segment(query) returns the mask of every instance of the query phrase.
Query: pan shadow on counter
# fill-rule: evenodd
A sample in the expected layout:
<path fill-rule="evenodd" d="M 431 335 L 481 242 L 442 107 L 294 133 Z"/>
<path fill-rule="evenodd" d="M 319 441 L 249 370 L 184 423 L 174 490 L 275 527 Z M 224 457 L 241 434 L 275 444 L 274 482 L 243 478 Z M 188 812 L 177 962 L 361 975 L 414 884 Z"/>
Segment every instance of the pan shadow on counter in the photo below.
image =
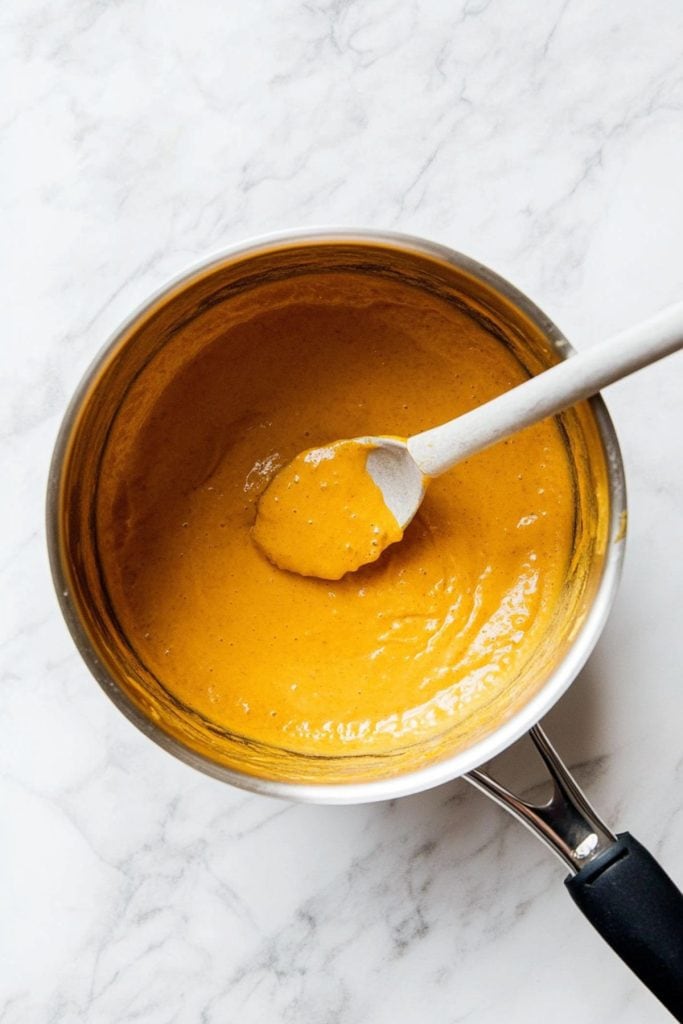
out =
<path fill-rule="evenodd" d="M 270 903 L 264 932 L 247 953 L 243 966 L 228 980 L 232 998 L 250 1000 L 248 979 L 260 978 L 272 991 L 273 1006 L 283 1014 L 312 1003 L 323 1005 L 331 1019 L 416 1022 L 424 1020 L 424 1006 L 413 996 L 429 987 L 431 1018 L 451 1022 L 466 1016 L 473 992 L 480 992 L 491 1012 L 511 1009 L 525 975 L 540 980 L 550 969 L 555 982 L 539 1009 L 551 1011 L 553 991 L 565 991 L 572 1006 L 582 1007 L 582 994 L 573 992 L 575 963 L 590 956 L 591 945 L 576 951 L 572 925 L 577 913 L 561 889 L 567 870 L 519 824 L 461 778 L 428 791 L 388 802 L 342 807 L 273 804 L 273 811 L 252 830 L 239 831 L 242 871 L 235 862 L 233 828 L 216 829 L 211 847 L 212 870 L 237 892 L 263 884 L 290 908 L 278 922 Z M 589 796 L 610 818 L 599 791 L 606 760 L 603 756 L 604 728 L 609 719 L 607 695 L 600 679 L 609 667 L 600 645 L 591 660 L 545 722 L 550 737 Z M 523 739 L 489 766 L 490 772 L 534 802 L 545 800 L 544 769 L 529 740 Z M 607 956 L 585 964 L 596 993 L 621 966 Z M 275 827 L 279 841 L 263 859 L 264 835 Z M 291 890 L 297 878 L 305 892 L 303 901 Z M 491 982 L 502 977 L 500 992 Z"/>

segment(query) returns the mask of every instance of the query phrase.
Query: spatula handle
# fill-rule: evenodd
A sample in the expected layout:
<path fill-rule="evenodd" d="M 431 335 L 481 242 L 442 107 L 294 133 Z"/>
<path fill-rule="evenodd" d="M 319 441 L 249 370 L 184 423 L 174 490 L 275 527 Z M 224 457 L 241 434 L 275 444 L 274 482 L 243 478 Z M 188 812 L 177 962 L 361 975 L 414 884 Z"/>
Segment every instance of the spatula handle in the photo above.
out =
<path fill-rule="evenodd" d="M 503 439 L 512 433 L 562 411 L 577 402 L 593 395 L 606 386 L 674 352 L 683 347 L 683 302 L 668 307 L 650 319 L 617 334 L 587 351 L 569 358 L 487 403 L 447 423 L 416 435 L 408 440 L 408 450 L 424 475 L 431 477 L 438 476 L 457 463 Z"/>

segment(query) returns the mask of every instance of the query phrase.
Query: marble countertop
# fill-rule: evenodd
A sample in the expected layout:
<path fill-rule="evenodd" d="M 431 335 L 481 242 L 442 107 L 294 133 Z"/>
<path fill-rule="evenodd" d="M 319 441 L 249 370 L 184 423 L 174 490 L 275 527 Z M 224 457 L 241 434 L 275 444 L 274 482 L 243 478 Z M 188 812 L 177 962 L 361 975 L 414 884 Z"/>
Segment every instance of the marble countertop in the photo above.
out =
<path fill-rule="evenodd" d="M 50 450 L 69 395 L 94 354 L 127 313 L 187 264 L 242 238 L 284 227 L 328 223 L 393 228 L 444 242 L 488 264 L 523 288 L 581 348 L 683 296 L 683 8 L 677 0 L 596 4 L 583 0 L 507 4 L 500 0 L 266 0 L 231 4 L 215 0 L 6 0 L 0 11 L 4 112 L 2 116 L 3 320 L 1 399 L 3 586 L 0 788 L 2 908 L 0 930 L 0 1023 L 125 1024 L 308 1022 L 315 1024 L 481 1024 L 591 1021 L 632 1024 L 670 1019 L 583 921 L 563 890 L 563 868 L 535 839 L 461 780 L 395 803 L 339 808 L 296 806 L 246 794 L 197 774 L 145 740 L 101 694 L 73 648 L 53 596 L 44 543 L 43 498 Z M 680 408 L 683 362 L 679 355 L 610 390 L 608 400 L 623 446 L 630 496 L 630 528 L 623 584 L 604 636 L 583 674 L 547 720 L 548 730 L 609 822 L 638 836 L 683 884 L 683 691 L 681 687 L 681 523 Z M 541 776 L 521 767 L 525 786 Z"/>

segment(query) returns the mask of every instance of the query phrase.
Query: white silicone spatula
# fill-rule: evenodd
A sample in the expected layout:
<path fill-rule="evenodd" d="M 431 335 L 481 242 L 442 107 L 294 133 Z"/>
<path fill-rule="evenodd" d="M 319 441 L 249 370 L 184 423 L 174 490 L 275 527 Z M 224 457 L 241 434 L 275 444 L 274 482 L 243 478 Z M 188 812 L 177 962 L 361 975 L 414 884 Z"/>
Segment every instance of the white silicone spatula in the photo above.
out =
<path fill-rule="evenodd" d="M 519 430 L 560 412 L 575 403 L 593 395 L 606 386 L 683 347 L 683 302 L 668 307 L 653 317 L 612 337 L 581 354 L 571 357 L 496 398 L 451 421 L 411 437 L 406 442 L 383 436 L 363 438 L 371 447 L 367 460 L 367 470 L 382 492 L 386 504 L 403 528 L 410 522 L 419 508 L 429 479 L 441 475 L 459 462 L 483 450 Z"/>

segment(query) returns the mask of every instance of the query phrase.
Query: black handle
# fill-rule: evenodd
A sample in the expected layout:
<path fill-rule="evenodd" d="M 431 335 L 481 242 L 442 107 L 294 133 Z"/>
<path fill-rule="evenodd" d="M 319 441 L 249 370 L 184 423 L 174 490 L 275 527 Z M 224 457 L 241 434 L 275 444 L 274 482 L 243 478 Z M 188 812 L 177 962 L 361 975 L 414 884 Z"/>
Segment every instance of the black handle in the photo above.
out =
<path fill-rule="evenodd" d="M 683 1021 L 683 895 L 649 852 L 628 833 L 621 833 L 611 847 L 575 875 L 566 879 L 565 883 L 574 901 L 604 939 L 674 1016 L 679 1021 Z"/>

